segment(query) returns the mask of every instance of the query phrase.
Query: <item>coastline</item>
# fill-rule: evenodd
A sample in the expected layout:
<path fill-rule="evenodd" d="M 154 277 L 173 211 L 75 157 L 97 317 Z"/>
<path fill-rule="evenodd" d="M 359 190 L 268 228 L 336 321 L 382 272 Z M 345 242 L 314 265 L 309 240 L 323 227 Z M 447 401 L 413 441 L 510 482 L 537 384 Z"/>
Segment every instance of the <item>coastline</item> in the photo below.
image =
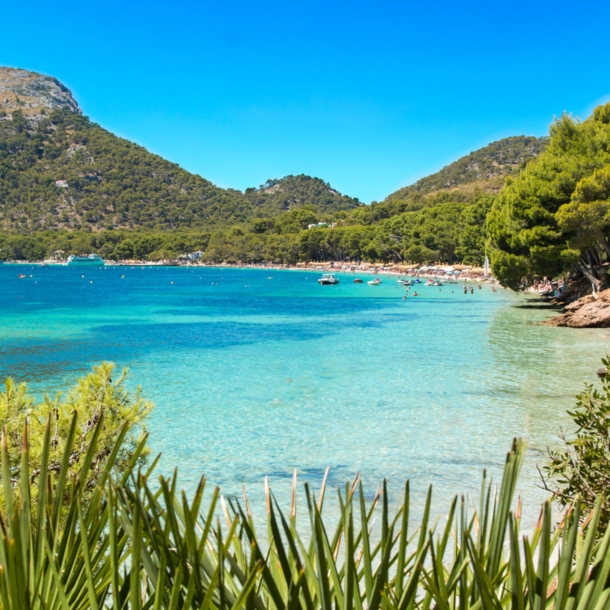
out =
<path fill-rule="evenodd" d="M 304 263 L 299 263 L 295 265 L 279 264 L 254 264 L 242 265 L 238 264 L 167 261 L 156 262 L 133 260 L 122 260 L 118 261 L 106 261 L 104 267 L 173 267 L 196 268 L 241 269 L 253 269 L 281 271 L 291 271 L 331 273 L 364 274 L 374 276 L 416 277 L 438 279 L 447 279 L 451 276 L 458 281 L 468 281 L 497 283 L 491 275 L 485 276 L 482 268 L 474 268 L 458 264 L 450 266 L 460 273 L 454 276 L 446 274 L 444 270 L 447 266 L 438 265 L 436 270 L 432 271 L 425 267 L 426 271 L 419 271 L 422 267 L 418 265 L 376 265 L 372 263 L 360 263 L 356 266 L 340 262 Z M 67 265 L 62 261 L 3 261 L 3 265 L 19 266 L 58 267 Z M 91 267 L 91 265 L 70 265 L 81 268 Z"/>

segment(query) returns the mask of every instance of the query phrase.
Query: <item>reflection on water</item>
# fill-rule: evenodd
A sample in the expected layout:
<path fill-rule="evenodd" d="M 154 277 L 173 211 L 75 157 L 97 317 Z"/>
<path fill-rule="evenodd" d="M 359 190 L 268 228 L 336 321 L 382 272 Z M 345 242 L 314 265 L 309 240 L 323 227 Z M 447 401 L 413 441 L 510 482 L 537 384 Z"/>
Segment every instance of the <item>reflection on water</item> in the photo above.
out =
<path fill-rule="evenodd" d="M 2 266 L 0 274 L 5 289 L 0 296 L 0 373 L 31 382 L 37 391 L 63 389 L 96 362 L 109 359 L 132 369 L 131 383 L 140 385 L 157 406 L 149 425 L 153 450 L 164 452 L 160 467 L 168 474 L 178 465 L 182 484 L 192 490 L 202 472 L 233 496 L 247 484 L 255 510 L 262 510 L 262 482 L 265 474 L 282 501 L 288 501 L 293 468 L 299 468 L 300 476 L 318 486 L 328 465 L 332 468 L 328 485 L 338 487 L 360 472 L 371 496 L 382 477 L 389 478 L 390 492 L 398 496 L 405 478 L 409 477 L 416 507 L 420 507 L 429 483 L 433 483 L 439 507 L 446 508 L 453 493 L 478 494 L 482 470 L 488 468 L 497 479 L 513 436 L 525 436 L 530 444 L 522 484 L 530 519 L 536 518 L 534 504 L 544 496 L 536 486 L 535 463 L 543 461 L 545 447 L 556 442 L 558 428 L 567 422 L 566 411 L 584 381 L 592 382 L 608 338 L 608 330 L 580 330 L 540 327 L 535 324 L 553 313 L 535 302 L 506 291 L 479 290 L 464 296 L 459 286 L 419 289 L 421 296 L 402 301 L 403 290 L 390 278 L 379 287 L 353 284 L 349 276 L 342 276 L 338 287 L 320 287 L 313 272 L 273 272 L 273 281 L 261 270 L 136 268 L 104 269 L 39 268 L 26 270 L 35 277 L 18 281 L 19 267 Z"/>

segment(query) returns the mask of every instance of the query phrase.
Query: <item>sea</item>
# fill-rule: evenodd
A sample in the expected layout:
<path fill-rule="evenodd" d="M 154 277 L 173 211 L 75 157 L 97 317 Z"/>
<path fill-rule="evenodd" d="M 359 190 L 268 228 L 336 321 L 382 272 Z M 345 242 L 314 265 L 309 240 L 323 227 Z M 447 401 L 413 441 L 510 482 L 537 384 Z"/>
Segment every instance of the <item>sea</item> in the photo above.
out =
<path fill-rule="evenodd" d="M 464 295 L 461 284 L 412 288 L 408 299 L 395 277 L 381 276 L 382 284 L 353 283 L 357 274 L 337 274 L 339 285 L 322 287 L 317 281 L 323 272 L 262 269 L 138 266 L 73 267 L 0 264 L 0 375 L 27 383 L 36 395 L 67 390 L 94 365 L 107 360 L 129 369 L 129 389 L 139 387 L 156 406 L 147 423 L 152 453 L 161 455 L 158 473 L 169 477 L 177 468 L 179 485 L 191 494 L 203 475 L 227 497 L 241 498 L 245 487 L 255 517 L 264 519 L 264 478 L 283 507 L 289 509 L 292 478 L 296 468 L 299 481 L 318 491 L 328 467 L 327 497 L 359 475 L 370 498 L 386 478 L 391 502 L 399 503 L 405 480 L 410 479 L 413 512 L 421 511 L 429 485 L 433 485 L 433 507 L 444 512 L 456 493 L 476 502 L 484 469 L 497 482 L 513 437 L 524 437 L 529 445 L 519 489 L 524 499 L 524 520 L 534 522 L 545 496 L 536 467 L 545 465 L 547 448 L 558 447 L 560 430 L 571 423 L 567 412 L 586 383 L 596 383 L 596 371 L 608 348 L 609 330 L 542 327 L 536 324 L 554 314 L 534 298 L 486 285 Z M 324 510 L 337 511 L 332 498 Z"/>

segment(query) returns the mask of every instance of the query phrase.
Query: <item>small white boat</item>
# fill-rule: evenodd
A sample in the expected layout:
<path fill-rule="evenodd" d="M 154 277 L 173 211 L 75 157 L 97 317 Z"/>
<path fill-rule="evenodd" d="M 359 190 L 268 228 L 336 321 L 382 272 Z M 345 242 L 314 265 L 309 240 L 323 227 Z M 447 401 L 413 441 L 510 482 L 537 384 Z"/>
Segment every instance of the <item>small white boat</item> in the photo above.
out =
<path fill-rule="evenodd" d="M 378 278 L 374 278 L 376 279 L 367 282 L 367 284 L 372 286 L 376 286 L 381 284 L 381 280 Z"/>
<path fill-rule="evenodd" d="M 318 279 L 318 283 L 321 285 L 334 285 L 339 283 L 339 281 L 335 276 L 334 274 L 323 274 L 321 278 Z"/>
<path fill-rule="evenodd" d="M 434 286 L 434 281 L 431 279 L 430 279 L 426 282 L 425 286 Z"/>

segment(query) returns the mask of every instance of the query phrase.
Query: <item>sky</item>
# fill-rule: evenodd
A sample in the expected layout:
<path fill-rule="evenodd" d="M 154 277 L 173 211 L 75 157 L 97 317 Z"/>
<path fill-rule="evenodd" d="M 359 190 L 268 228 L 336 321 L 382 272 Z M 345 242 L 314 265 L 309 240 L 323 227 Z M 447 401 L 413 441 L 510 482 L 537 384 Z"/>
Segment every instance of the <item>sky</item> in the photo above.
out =
<path fill-rule="evenodd" d="M 70 88 L 86 115 L 104 127 L 226 188 L 256 187 L 273 178 L 302 173 L 322 178 L 340 191 L 367 203 L 384 199 L 390 193 L 499 138 L 515 135 L 545 135 L 552 118 L 566 112 L 585 119 L 597 104 L 610 100 L 610 2 L 467 1 L 359 1 L 175 1 L 31 2 L 3 2 L 0 24 L 0 64 L 53 75 Z"/>

